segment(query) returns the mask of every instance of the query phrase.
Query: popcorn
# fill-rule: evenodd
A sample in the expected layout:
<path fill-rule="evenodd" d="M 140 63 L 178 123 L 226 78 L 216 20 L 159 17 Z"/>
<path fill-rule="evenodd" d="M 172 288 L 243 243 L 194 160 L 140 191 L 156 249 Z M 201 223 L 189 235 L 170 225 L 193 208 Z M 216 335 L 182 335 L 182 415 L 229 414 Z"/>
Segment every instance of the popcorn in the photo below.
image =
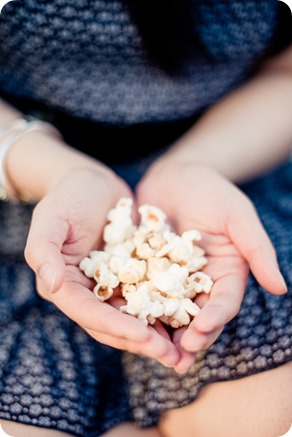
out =
<path fill-rule="evenodd" d="M 116 275 L 112 273 L 112 272 L 104 262 L 102 262 L 99 268 L 96 269 L 94 273 L 94 278 L 98 284 L 94 288 L 93 292 L 97 298 L 101 301 L 106 300 L 111 297 L 113 293 L 113 289 L 119 285 L 119 281 Z"/>
<path fill-rule="evenodd" d="M 174 328 L 178 328 L 182 326 L 187 325 L 190 323 L 191 317 L 189 316 L 195 316 L 199 313 L 200 309 L 196 304 L 189 299 L 185 298 L 181 300 L 180 299 L 178 307 L 171 317 L 169 318 L 168 323 Z"/>
<path fill-rule="evenodd" d="M 93 278 L 96 270 L 100 269 L 101 263 L 106 263 L 108 262 L 110 257 L 108 253 L 101 251 L 96 251 L 98 250 L 94 251 L 90 251 L 89 257 L 82 259 L 79 265 L 80 269 L 84 271 L 85 275 L 90 278 Z"/>
<path fill-rule="evenodd" d="M 141 216 L 139 225 L 135 226 L 132 220 L 132 198 L 121 198 L 115 207 L 110 210 L 107 217 L 109 222 L 105 227 L 103 232 L 104 248 L 100 251 L 91 251 L 88 256 L 82 259 L 79 266 L 86 276 L 93 278 L 96 282 L 93 292 L 98 299 L 103 302 L 111 297 L 118 286 L 126 303 L 119 309 L 123 312 L 135 316 L 146 324 L 154 324 L 157 319 L 174 328 L 188 325 L 201 309 L 192 300 L 200 293 L 210 293 L 213 283 L 212 279 L 201 270 L 208 262 L 204 250 L 194 243 L 201 240 L 201 235 L 196 229 L 188 230 L 179 235 L 171 230 L 163 211 L 152 205 L 142 205 L 138 210 Z"/>
<path fill-rule="evenodd" d="M 183 284 L 186 279 L 188 275 L 188 272 L 186 268 L 181 267 L 177 264 L 173 264 L 166 272 L 158 272 L 152 280 L 153 285 L 161 292 L 164 293 L 168 297 L 174 297 L 179 296 L 184 297 L 185 289 Z"/>
<path fill-rule="evenodd" d="M 112 288 L 102 284 L 98 283 L 94 288 L 93 291 L 94 295 L 102 302 L 108 299 L 112 296 L 114 291 Z"/>
<path fill-rule="evenodd" d="M 147 325 L 149 321 L 153 323 L 155 319 L 163 315 L 164 307 L 162 303 L 157 300 L 153 302 L 148 292 L 148 287 L 143 284 L 137 288 L 135 292 L 130 292 L 127 297 L 127 305 L 121 307 L 120 310 L 129 314 L 136 316 L 140 319 Z"/>
<path fill-rule="evenodd" d="M 158 257 L 168 255 L 169 259 L 174 262 L 184 265 L 190 260 L 193 253 L 193 240 L 200 240 L 201 236 L 197 230 L 191 230 L 183 233 L 181 237 L 177 235 L 172 232 L 165 232 L 164 237 L 167 242 L 156 255 Z"/>
<path fill-rule="evenodd" d="M 187 282 L 187 287 L 188 289 L 192 288 L 195 290 L 196 294 L 199 293 L 204 292 L 209 294 L 211 290 L 213 283 L 213 282 L 210 277 L 206 274 L 202 272 L 196 272 L 188 277 Z"/>
<path fill-rule="evenodd" d="M 150 231 L 159 231 L 165 227 L 166 215 L 158 208 L 154 206 L 145 204 L 141 206 L 138 210 L 141 216 L 141 225 Z"/>
<path fill-rule="evenodd" d="M 130 258 L 126 263 L 120 270 L 118 276 L 119 279 L 121 283 L 134 284 L 138 283 L 139 282 L 144 278 L 146 271 L 146 262 L 143 260 L 139 260 L 134 258 Z"/>
<path fill-rule="evenodd" d="M 104 241 L 109 244 L 115 245 L 123 242 L 127 239 L 131 238 L 136 228 L 133 224 L 131 216 L 132 208 L 132 199 L 128 198 L 121 198 L 118 202 L 115 208 L 110 210 L 107 217 L 110 223 L 105 226 L 103 236 Z"/>
<path fill-rule="evenodd" d="M 159 258 L 154 257 L 150 257 L 147 261 L 147 266 L 146 275 L 149 280 L 152 280 L 158 273 L 165 272 L 170 268 L 171 264 L 170 260 L 169 259 L 165 257 Z"/>
<path fill-rule="evenodd" d="M 180 299 L 176 298 L 168 298 L 170 299 L 165 299 L 164 308 L 164 313 L 163 311 L 164 316 L 171 316 L 178 310 L 180 303 Z"/>
<path fill-rule="evenodd" d="M 148 243 L 144 243 L 142 244 L 136 248 L 136 255 L 140 258 L 146 260 L 147 260 L 155 255 L 155 251 L 152 249 Z"/>

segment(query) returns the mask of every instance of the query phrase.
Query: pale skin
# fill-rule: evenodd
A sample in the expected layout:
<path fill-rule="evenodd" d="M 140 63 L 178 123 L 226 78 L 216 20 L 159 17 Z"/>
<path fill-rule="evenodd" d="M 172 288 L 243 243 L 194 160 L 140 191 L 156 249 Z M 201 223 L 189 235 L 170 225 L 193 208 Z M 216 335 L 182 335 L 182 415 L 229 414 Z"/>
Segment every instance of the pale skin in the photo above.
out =
<path fill-rule="evenodd" d="M 154 163 L 138 186 L 135 198 L 138 205 L 146 202 L 162 207 L 179 231 L 197 227 L 203 234 L 203 244 L 209 255 L 208 272 L 216 282 L 209 299 L 202 300 L 203 309 L 188 328 L 177 330 L 172 341 L 169 337 L 152 328 L 147 328 L 132 317 L 122 314 L 110 305 L 99 303 L 88 288 L 90 284 L 77 268 L 79 261 L 98 243 L 108 209 L 114 205 L 119 197 L 132 195 L 125 183 L 100 163 L 72 149 L 58 140 L 40 132 L 33 132 L 18 140 L 9 151 L 5 163 L 9 184 L 19 191 L 28 191 L 38 203 L 35 209 L 25 254 L 29 264 L 36 273 L 39 293 L 53 303 L 97 340 L 121 349 L 150 356 L 180 372 L 186 371 L 193 362 L 195 352 L 209 347 L 221 332 L 225 324 L 237 314 L 243 297 L 248 270 L 252 271 L 258 282 L 269 292 L 278 295 L 286 293 L 286 285 L 279 270 L 274 249 L 249 200 L 233 183 L 245 181 L 277 165 L 289 155 L 292 142 L 292 47 L 264 65 L 256 77 L 217 104 L 161 158 Z M 236 419 L 239 430 L 236 435 L 261 437 L 252 430 L 263 430 L 271 417 L 268 413 L 276 403 L 282 402 L 288 420 L 292 421 L 291 400 L 291 363 L 274 370 L 233 382 L 211 384 L 204 389 L 198 399 L 188 407 L 167 414 L 159 430 L 167 437 L 179 435 L 180 423 L 188 423 L 191 431 L 198 425 L 196 436 L 233 436 Z M 234 414 L 234 424 L 225 409 L 220 416 L 226 427 L 221 433 L 212 434 L 212 422 L 201 420 L 194 421 L 192 417 L 203 417 L 203 405 L 219 391 L 223 403 L 244 404 L 247 416 L 255 426 L 249 430 Z M 269 397 L 261 389 L 263 402 L 257 397 L 250 400 L 250 378 L 254 387 L 263 387 L 263 377 L 270 385 Z M 0 107 L 1 123 L 19 116 L 14 109 L 2 103 Z M 284 426 L 279 414 L 275 420 L 278 434 Z M 128 425 L 133 435 L 139 435 L 134 427 Z"/>

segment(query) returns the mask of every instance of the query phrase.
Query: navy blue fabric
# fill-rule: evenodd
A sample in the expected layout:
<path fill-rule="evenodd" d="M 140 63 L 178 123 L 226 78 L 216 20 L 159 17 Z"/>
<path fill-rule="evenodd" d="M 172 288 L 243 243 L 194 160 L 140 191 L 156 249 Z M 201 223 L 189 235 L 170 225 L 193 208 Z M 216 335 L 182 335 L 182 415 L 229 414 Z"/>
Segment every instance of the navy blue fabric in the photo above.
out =
<path fill-rule="evenodd" d="M 195 363 L 186 374 L 180 375 L 145 357 L 137 357 L 126 353 L 123 361 L 129 386 L 130 402 L 136 421 L 142 426 L 150 426 L 156 423 L 164 411 L 186 405 L 197 397 L 202 387 L 209 383 L 236 379 L 274 368 L 292 360 L 292 201 L 292 162 L 287 162 L 271 172 L 241 187 L 254 203 L 264 226 L 276 249 L 280 268 L 288 285 L 288 293 L 283 296 L 275 296 L 265 291 L 257 282 L 254 277 L 250 275 L 239 314 L 225 326 L 224 330 L 217 340 L 208 350 L 198 354 Z"/>
<path fill-rule="evenodd" d="M 164 70 L 145 49 L 137 26 L 124 0 L 16 0 L 6 5 L 0 17 L 0 95 L 22 109 L 53 122 L 61 131 L 69 144 L 86 152 L 94 145 L 92 155 L 109 162 L 113 169 L 134 187 L 153 160 L 200 116 L 204 110 L 250 77 L 262 59 L 291 41 L 291 17 L 288 8 L 276 0 L 192 0 L 192 9 L 194 54 L 190 61 L 172 73 Z M 209 350 L 199 355 L 197 361 L 187 374 L 181 376 L 149 359 L 122 353 L 96 342 L 51 304 L 40 299 L 35 291 L 34 275 L 25 262 L 23 253 L 32 211 L 31 207 L 0 202 L 0 418 L 63 431 L 82 437 L 97 437 L 118 423 L 134 419 L 141 427 L 156 424 L 162 411 L 189 403 L 196 398 L 202 386 L 210 382 L 239 378 L 277 366 L 291 360 L 292 315 L 291 282 L 291 232 L 292 228 L 291 163 L 287 162 L 274 171 L 242 187 L 255 203 L 262 220 L 277 249 L 281 268 L 289 285 L 289 293 L 285 296 L 273 296 L 262 290 L 251 275 L 240 314 L 226 326 L 224 332 Z M 126 145 L 136 145 L 137 155 L 130 157 Z M 114 160 L 112 150 L 118 143 L 120 149 Z"/>
<path fill-rule="evenodd" d="M 195 117 L 225 94 L 233 89 L 249 77 L 262 59 L 291 40 L 290 29 L 285 27 L 282 11 L 287 8 L 285 17 L 290 11 L 282 2 L 272 0 L 189 0 L 193 32 L 185 43 L 192 48 L 190 58 L 173 72 L 167 71 L 153 59 L 151 51 L 145 49 L 141 33 L 128 7 L 131 1 L 119 0 L 53 0 L 16 0 L 5 5 L 0 17 L 0 92 L 39 103 L 79 118 L 112 125 L 127 126 L 144 123 L 161 123 Z M 169 49 L 174 60 L 180 55 L 172 45 Z M 278 34 L 282 27 L 286 29 L 288 36 Z M 175 32 L 175 28 L 170 26 L 169 33 Z M 164 14 L 160 20 L 164 23 Z"/>
<path fill-rule="evenodd" d="M 222 334 L 209 350 L 198 355 L 196 362 L 186 374 L 180 375 L 147 358 L 117 351 L 96 342 L 52 305 L 39 298 L 34 289 L 34 275 L 23 260 L 23 249 L 29 225 L 31 210 L 30 206 L 16 206 L 0 202 L 0 221 L 2 231 L 0 237 L 0 418 L 68 432 L 81 437 L 96 437 L 106 430 L 121 422 L 134 420 L 142 427 L 155 425 L 163 411 L 187 404 L 196 398 L 201 388 L 211 382 L 236 379 L 275 367 L 292 360 L 292 251 L 291 247 L 292 235 L 292 163 L 288 162 L 272 172 L 242 187 L 255 204 L 262 221 L 276 248 L 281 269 L 290 288 L 286 296 L 274 296 L 263 290 L 251 275 L 239 315 L 227 324 Z M 152 156 L 140 162 L 113 167 L 133 188 L 156 156 Z"/>
<path fill-rule="evenodd" d="M 23 260 L 23 250 L 32 211 L 30 207 L 11 205 L 0 201 L 0 221 L 1 225 L 0 244 L 0 420 L 4 419 L 66 432 L 82 437 L 97 437 L 115 425 L 132 419 L 128 401 L 128 393 L 124 378 L 120 352 L 97 342 L 87 335 L 82 329 L 63 314 L 52 304 L 40 298 L 36 292 L 34 274 Z"/>

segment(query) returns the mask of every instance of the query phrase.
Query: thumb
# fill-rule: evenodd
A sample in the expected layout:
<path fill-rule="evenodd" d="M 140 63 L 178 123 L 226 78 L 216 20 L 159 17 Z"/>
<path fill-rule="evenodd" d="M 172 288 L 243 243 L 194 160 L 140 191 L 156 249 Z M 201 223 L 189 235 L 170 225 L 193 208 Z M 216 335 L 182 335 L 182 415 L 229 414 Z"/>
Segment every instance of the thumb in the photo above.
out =
<path fill-rule="evenodd" d="M 267 290 L 274 294 L 284 294 L 288 290 L 284 279 L 280 271 L 278 264 L 275 250 L 261 222 L 253 205 L 246 197 L 245 201 L 241 201 L 240 207 L 233 210 L 229 217 L 227 225 L 230 237 L 235 245 L 247 261 L 253 274 L 259 283 Z"/>
<path fill-rule="evenodd" d="M 49 214 L 48 210 L 44 211 L 37 206 L 33 215 L 25 249 L 25 257 L 27 262 L 42 282 L 48 292 L 53 293 L 57 291 L 61 286 L 63 282 L 65 274 L 65 263 L 62 254 L 62 248 L 68 234 L 69 226 L 65 221 L 58 217 L 53 216 Z"/>

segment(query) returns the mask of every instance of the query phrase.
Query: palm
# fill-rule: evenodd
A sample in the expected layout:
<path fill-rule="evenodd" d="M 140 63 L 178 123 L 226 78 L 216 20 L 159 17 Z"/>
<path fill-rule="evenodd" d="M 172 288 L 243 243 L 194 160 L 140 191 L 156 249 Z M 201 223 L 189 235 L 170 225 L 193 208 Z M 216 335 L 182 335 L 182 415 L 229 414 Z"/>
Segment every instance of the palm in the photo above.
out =
<path fill-rule="evenodd" d="M 103 227 L 106 222 L 106 217 L 110 208 L 114 206 L 120 197 L 131 197 L 131 192 L 127 186 L 110 180 L 103 182 L 98 175 L 86 172 L 80 172 L 74 175 L 74 179 L 65 180 L 57 189 L 49 194 L 36 206 L 27 246 L 27 254 L 30 258 L 31 265 L 38 271 L 38 264 L 42 258 L 39 248 L 36 259 L 36 248 L 41 247 L 45 264 L 49 263 L 52 268 L 48 285 L 38 277 L 38 291 L 46 299 L 51 301 L 63 312 L 77 323 L 98 341 L 111 346 L 133 352 L 154 356 L 162 362 L 171 365 L 177 361 L 178 355 L 175 347 L 168 338 L 163 337 L 151 328 L 146 328 L 142 323 L 131 316 L 123 314 L 117 309 L 115 299 L 108 303 L 99 302 L 91 291 L 95 285 L 83 273 L 79 268 L 79 263 L 92 249 L 96 249 L 101 241 Z M 48 293 L 49 289 L 58 293 Z"/>
<path fill-rule="evenodd" d="M 208 263 L 204 270 L 215 282 L 209 295 L 201 294 L 194 300 L 202 308 L 199 314 L 187 328 L 182 328 L 173 332 L 173 340 L 184 356 L 183 350 L 197 351 L 208 348 L 216 339 L 223 329 L 224 325 L 238 313 L 244 294 L 248 271 L 248 265 L 226 232 L 227 227 L 223 219 L 222 206 L 219 210 L 218 205 L 213 203 L 213 207 L 205 203 L 201 205 L 201 198 L 198 205 L 192 195 L 191 207 L 187 207 L 181 203 L 190 200 L 176 191 L 177 200 L 175 200 L 180 206 L 179 210 L 188 212 L 177 217 L 169 216 L 180 232 L 194 228 L 200 231 L 202 239 L 199 243 L 206 253 L 208 259 Z"/>
<path fill-rule="evenodd" d="M 92 281 L 83 274 L 78 267 L 67 263 L 65 269 L 65 277 L 62 285 L 58 292 L 52 295 L 51 299 L 57 307 L 69 317 L 75 321 L 93 337 L 100 342 L 104 334 L 111 336 L 130 338 L 134 340 L 140 338 L 139 336 L 144 329 L 141 329 L 141 323 L 132 317 L 122 314 L 110 304 L 101 302 L 96 298 L 92 292 L 93 285 Z"/>
<path fill-rule="evenodd" d="M 68 263 L 65 268 L 65 277 L 62 285 L 58 292 L 50 296 L 46 293 L 46 298 L 51 301 L 65 314 L 81 326 L 91 337 L 100 342 L 119 349 L 126 350 L 130 352 L 144 354 L 155 358 L 165 365 L 172 366 L 178 361 L 179 356 L 177 350 L 170 340 L 168 336 L 161 335 L 161 331 L 143 325 L 141 321 L 128 315 L 121 313 L 118 308 L 120 305 L 120 297 L 116 296 L 108 302 L 101 302 L 92 294 L 93 283 L 80 271 L 79 267 Z M 41 282 L 37 285 L 41 293 L 44 294 Z"/>
<path fill-rule="evenodd" d="M 177 335 L 181 339 L 181 343 L 184 348 L 188 350 L 198 351 L 209 347 L 215 340 L 221 332 L 225 324 L 230 320 L 238 313 L 244 293 L 248 272 L 248 267 L 245 261 L 227 236 L 221 235 L 214 235 L 203 232 L 201 246 L 205 249 L 208 259 L 208 263 L 204 270 L 213 279 L 214 283 L 210 294 L 199 295 L 195 302 L 202 308 L 200 314 L 195 318 L 187 329 L 184 328 L 175 332 L 174 339 Z"/>
<path fill-rule="evenodd" d="M 243 298 L 249 266 L 261 284 L 268 290 L 276 294 L 283 293 L 283 286 L 275 276 L 277 265 L 273 248 L 250 202 L 241 191 L 214 171 L 191 164 L 173 164 L 169 168 L 159 164 L 152 168 L 141 182 L 137 190 L 139 203 L 152 203 L 165 211 L 171 223 L 179 233 L 189 229 L 198 229 L 202 235 L 202 240 L 200 244 L 204 249 L 208 259 L 208 263 L 204 270 L 211 276 L 214 282 L 210 295 L 201 296 L 196 300 L 201 310 L 187 329 L 183 328 L 176 330 L 173 335 L 173 340 L 184 356 L 184 350 L 197 351 L 209 347 L 215 340 L 222 330 L 225 324 L 238 313 Z M 187 357 L 179 369 L 186 369 L 191 363 Z"/>

